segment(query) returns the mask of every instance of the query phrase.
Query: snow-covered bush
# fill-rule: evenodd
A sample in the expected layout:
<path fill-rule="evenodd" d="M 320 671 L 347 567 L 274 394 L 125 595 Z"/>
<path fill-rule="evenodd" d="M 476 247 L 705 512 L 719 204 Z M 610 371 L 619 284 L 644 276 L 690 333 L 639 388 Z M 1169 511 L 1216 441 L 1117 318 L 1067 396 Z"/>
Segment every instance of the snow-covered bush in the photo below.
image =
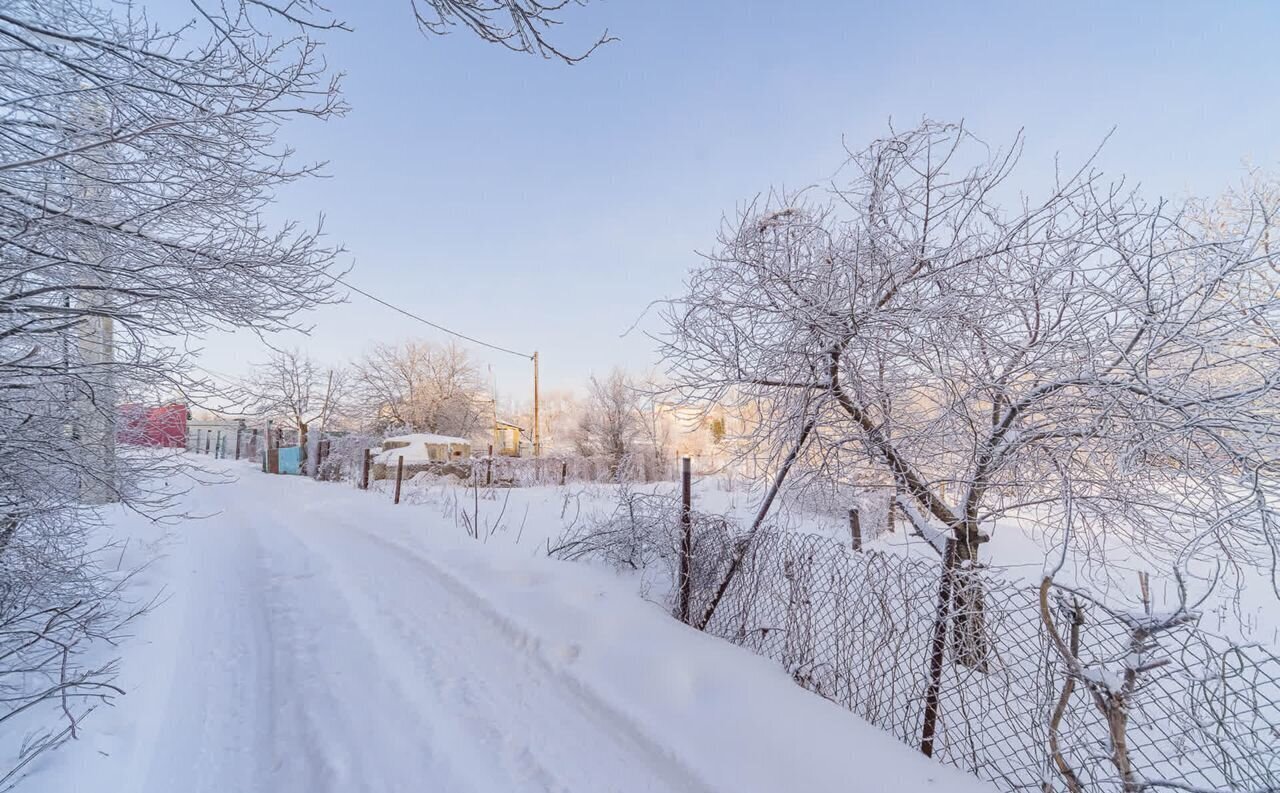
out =
<path fill-rule="evenodd" d="M 680 568 L 682 526 L 680 500 L 669 495 L 638 492 L 623 486 L 613 510 L 583 519 L 548 547 L 548 554 L 560 559 L 597 561 L 618 569 L 642 572 L 647 592 L 673 608 Z M 723 516 L 694 512 L 690 513 L 693 538 L 690 572 L 691 602 L 695 608 L 705 606 L 722 574 L 742 529 Z"/>

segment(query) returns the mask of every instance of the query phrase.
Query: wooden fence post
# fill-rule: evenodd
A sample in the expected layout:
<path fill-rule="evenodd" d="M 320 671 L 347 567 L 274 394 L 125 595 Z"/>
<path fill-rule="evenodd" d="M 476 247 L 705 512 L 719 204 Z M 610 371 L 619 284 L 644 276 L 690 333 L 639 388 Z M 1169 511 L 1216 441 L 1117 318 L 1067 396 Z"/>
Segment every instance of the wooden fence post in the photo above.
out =
<path fill-rule="evenodd" d="M 404 457 L 401 454 L 398 458 L 395 487 L 394 496 L 394 504 L 400 504 L 401 487 L 403 472 Z"/>
<path fill-rule="evenodd" d="M 859 510 L 856 508 L 851 508 L 848 512 L 851 537 L 851 546 L 854 551 L 862 551 L 862 536 L 861 532 Z"/>
<path fill-rule="evenodd" d="M 565 486 L 567 478 L 567 460 L 563 460 L 561 469 L 559 486 Z"/>
<path fill-rule="evenodd" d="M 237 426 L 236 435 L 236 439 L 234 457 L 235 460 L 240 460 L 241 448 L 242 429 Z"/>
<path fill-rule="evenodd" d="M 267 464 L 267 472 L 273 474 L 279 474 L 279 457 L 278 452 L 280 445 L 282 430 L 279 428 L 274 428 L 274 434 L 272 431 L 272 422 L 269 421 L 266 433 L 266 442 L 267 452 L 266 456 Z"/>
<path fill-rule="evenodd" d="M 679 573 L 679 619 L 688 625 L 690 619 L 691 597 L 692 532 L 691 511 L 691 462 L 688 456 L 681 458 L 680 474 L 681 478 L 681 510 L 680 514 L 681 530 L 681 543 Z"/>
<path fill-rule="evenodd" d="M 215 459 L 220 459 L 222 455 L 223 440 L 223 433 L 220 429 L 218 433 L 214 453 Z"/>
<path fill-rule="evenodd" d="M 891 536 L 896 529 L 896 511 L 897 507 L 896 500 L 896 491 L 891 491 L 889 497 L 887 509 L 887 531 Z"/>
<path fill-rule="evenodd" d="M 204 448 L 204 452 L 207 456 L 210 452 L 210 448 L 211 440 L 213 433 L 211 429 L 210 431 L 206 432 L 204 440 L 205 442 Z"/>
<path fill-rule="evenodd" d="M 922 728 L 921 751 L 925 755 L 932 758 L 938 718 L 941 682 L 945 659 L 945 652 L 951 608 L 953 583 L 952 576 L 956 554 L 956 541 L 948 537 L 943 556 L 930 658 L 930 675 L 925 697 L 925 710 Z"/>
<path fill-rule="evenodd" d="M 492 486 L 493 454 L 493 445 L 491 442 L 488 446 L 486 482 L 486 486 Z"/>
<path fill-rule="evenodd" d="M 371 452 L 368 447 L 363 450 L 360 484 L 361 490 L 367 490 L 369 486 L 369 477 L 371 458 Z"/>

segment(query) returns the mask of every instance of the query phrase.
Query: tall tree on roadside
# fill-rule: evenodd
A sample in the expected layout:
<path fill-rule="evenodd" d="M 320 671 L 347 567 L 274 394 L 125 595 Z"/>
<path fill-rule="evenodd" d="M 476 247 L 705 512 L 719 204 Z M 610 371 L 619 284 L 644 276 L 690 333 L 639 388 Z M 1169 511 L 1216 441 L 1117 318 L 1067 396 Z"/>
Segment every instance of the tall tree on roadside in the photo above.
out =
<path fill-rule="evenodd" d="M 322 429 L 328 426 L 344 407 L 347 382 L 346 372 L 340 368 L 320 366 L 306 354 L 296 350 L 275 350 L 267 362 L 259 366 L 248 384 L 250 405 L 253 411 L 262 415 L 288 421 L 296 427 L 304 466 L 308 458 L 308 437 L 310 429 L 316 424 Z"/>
<path fill-rule="evenodd" d="M 354 365 L 354 391 L 368 422 L 379 431 L 402 427 L 416 431 L 468 437 L 490 426 L 491 410 L 478 365 L 466 350 L 454 344 L 441 346 L 419 341 L 409 341 L 398 345 L 376 344 Z"/>
<path fill-rule="evenodd" d="M 1268 238 L 1278 207 L 1274 195 L 1255 190 L 1237 197 L 1231 218 L 1164 200 L 1149 202 L 1091 168 L 1064 172 L 1041 194 L 1002 202 L 1023 146 L 1019 135 L 1007 149 L 991 149 L 959 125 L 928 122 L 875 142 L 847 163 L 848 180 L 825 198 L 810 191 L 774 193 L 748 207 L 721 233 L 719 246 L 689 277 L 687 294 L 667 305 L 663 350 L 676 390 L 687 399 L 760 406 L 756 440 L 783 462 L 804 455 L 810 476 L 838 477 L 849 469 L 880 471 L 892 481 L 918 530 L 938 547 L 953 539 L 958 564 L 971 563 L 994 520 L 1013 516 L 1050 534 L 1061 530 L 1068 481 L 1074 513 L 1074 537 L 1087 553 L 1105 536 L 1121 539 L 1155 563 L 1188 566 L 1228 559 L 1277 571 L 1280 525 L 1274 499 L 1278 489 L 1280 368 L 1280 294 L 1255 287 L 1276 270 L 1277 258 Z"/>
<path fill-rule="evenodd" d="M 158 517 L 167 507 L 144 483 L 175 472 L 175 458 L 115 447 L 115 413 L 118 402 L 155 400 L 204 390 L 178 341 L 212 329 L 239 329 L 256 334 L 297 327 L 296 312 L 337 298 L 329 269 L 337 251 L 322 242 L 319 227 L 267 223 L 262 212 L 279 188 L 317 170 L 279 144 L 276 133 L 289 118 L 333 118 L 344 110 L 315 35 L 338 25 L 313 1 L 192 3 L 194 22 L 179 30 L 161 30 L 131 6 L 89 0 L 12 0 L 0 6 L 0 724 L 47 701 L 70 722 L 70 733 L 54 731 L 34 751 L 73 733 L 87 697 L 110 695 L 113 665 L 81 662 L 92 638 L 121 630 L 111 578 L 83 550 L 94 515 L 81 501 L 118 500 Z"/>

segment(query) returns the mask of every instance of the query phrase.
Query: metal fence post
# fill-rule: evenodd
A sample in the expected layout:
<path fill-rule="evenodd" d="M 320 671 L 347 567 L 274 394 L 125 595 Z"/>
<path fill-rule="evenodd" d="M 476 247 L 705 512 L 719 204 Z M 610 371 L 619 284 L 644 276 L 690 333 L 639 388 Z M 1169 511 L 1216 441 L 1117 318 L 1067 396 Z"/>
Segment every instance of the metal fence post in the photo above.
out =
<path fill-rule="evenodd" d="M 403 474 L 404 458 L 402 454 L 398 458 L 394 496 L 394 503 L 399 504 L 400 502 L 402 478 Z"/>
<path fill-rule="evenodd" d="M 682 622 L 688 623 L 690 619 L 691 593 L 692 535 L 691 508 L 691 460 L 688 456 L 681 458 L 681 510 L 680 514 L 681 530 L 681 541 L 679 575 L 679 617 Z"/>
<path fill-rule="evenodd" d="M 953 575 L 956 553 L 956 541 L 948 537 L 944 551 L 930 657 L 930 675 L 925 697 L 925 708 L 920 749 L 924 755 L 932 757 L 938 717 L 940 692 L 952 598 Z"/>

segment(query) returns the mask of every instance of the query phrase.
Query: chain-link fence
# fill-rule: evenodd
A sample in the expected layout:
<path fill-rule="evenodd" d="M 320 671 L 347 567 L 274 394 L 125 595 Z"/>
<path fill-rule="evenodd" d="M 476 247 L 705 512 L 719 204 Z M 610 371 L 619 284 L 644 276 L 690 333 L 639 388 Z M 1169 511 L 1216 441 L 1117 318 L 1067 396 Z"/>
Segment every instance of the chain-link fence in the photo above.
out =
<path fill-rule="evenodd" d="M 763 529 L 754 537 L 705 630 L 778 662 L 800 684 L 919 748 L 926 740 L 927 711 L 933 710 L 932 756 L 1014 791 L 1124 791 L 1168 789 L 1190 791 L 1280 791 L 1280 659 L 1260 647 L 1238 647 L 1198 629 L 1185 615 L 1131 614 L 1096 603 L 1085 594 L 1051 587 L 1043 603 L 1075 665 L 1074 672 L 1048 630 L 1038 587 L 982 569 L 953 570 L 947 599 L 940 598 L 942 563 L 877 551 L 858 552 L 827 537 Z M 670 499 L 648 496 L 625 501 L 596 534 L 580 533 L 564 555 L 595 555 L 633 567 L 656 563 L 675 571 L 677 511 Z M 704 614 L 742 540 L 722 518 L 695 514 L 693 615 Z"/>

